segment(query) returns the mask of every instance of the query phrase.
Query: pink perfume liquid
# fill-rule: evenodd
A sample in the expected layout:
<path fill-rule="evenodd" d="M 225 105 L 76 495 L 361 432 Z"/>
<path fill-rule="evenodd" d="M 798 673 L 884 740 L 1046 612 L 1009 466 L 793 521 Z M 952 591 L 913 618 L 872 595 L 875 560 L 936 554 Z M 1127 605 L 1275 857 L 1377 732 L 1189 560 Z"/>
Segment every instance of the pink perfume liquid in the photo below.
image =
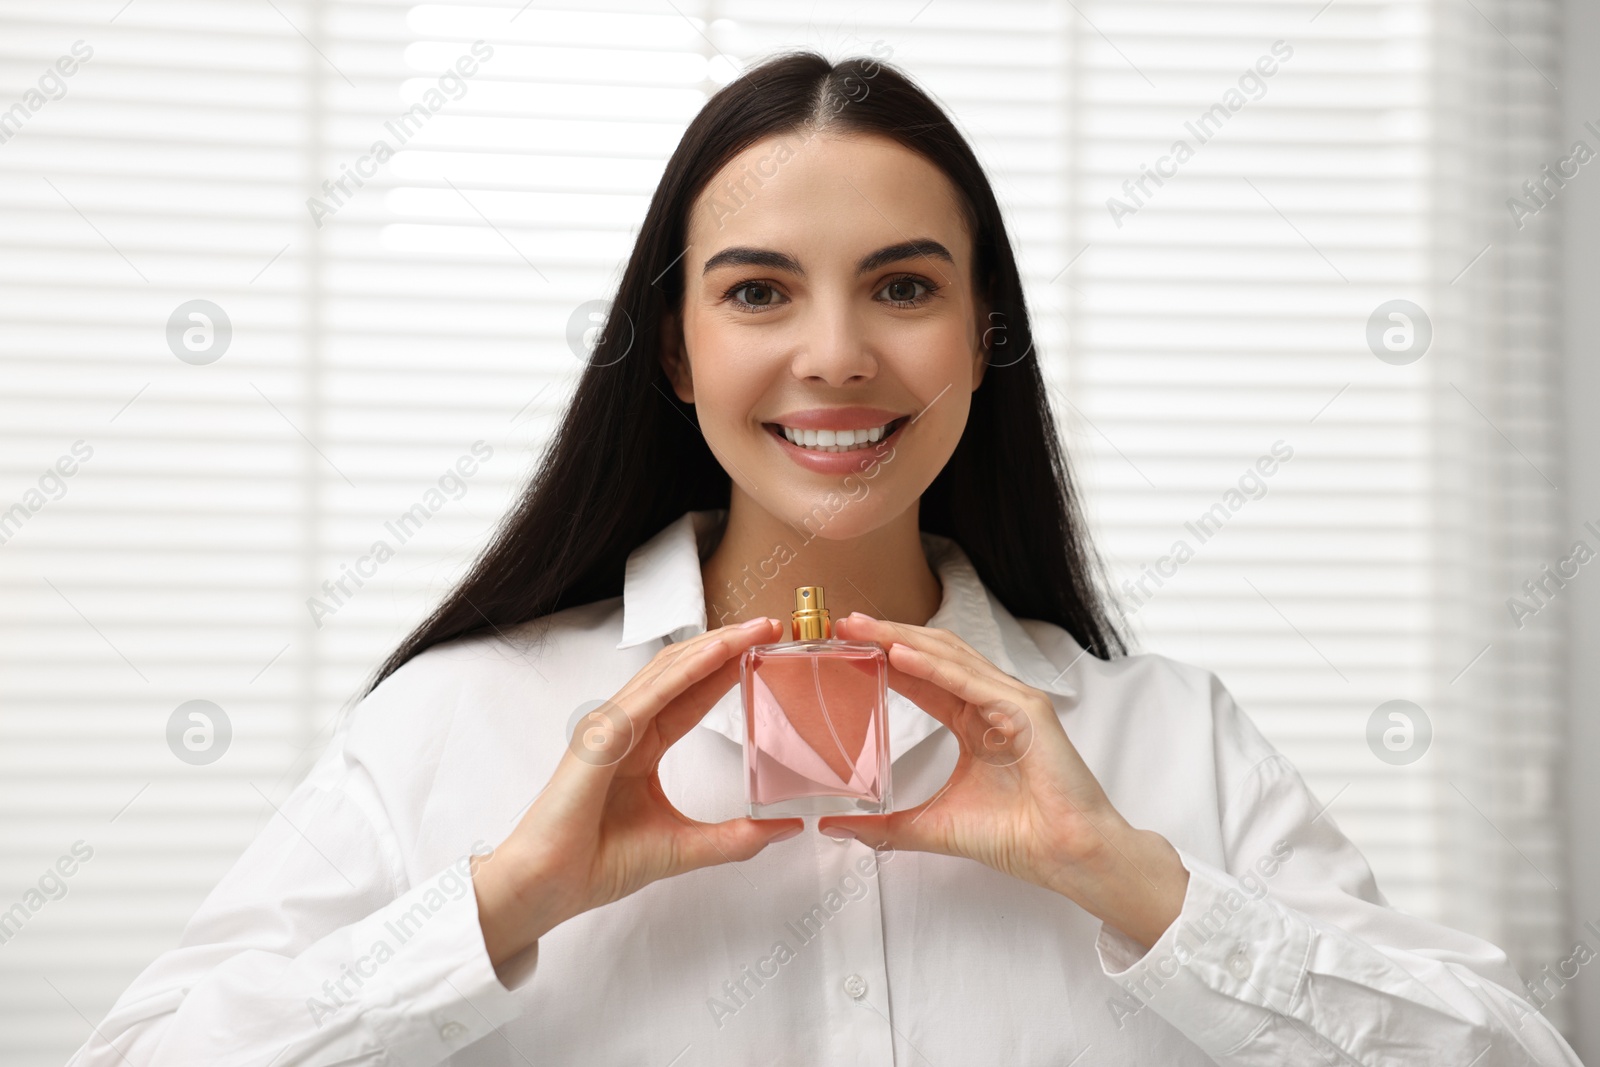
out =
<path fill-rule="evenodd" d="M 767 818 L 830 814 L 877 814 L 891 811 L 890 768 L 886 714 L 887 664 L 885 651 L 876 643 L 823 639 L 811 639 L 750 647 L 741 658 L 741 684 L 746 734 L 745 749 L 750 817 Z"/>

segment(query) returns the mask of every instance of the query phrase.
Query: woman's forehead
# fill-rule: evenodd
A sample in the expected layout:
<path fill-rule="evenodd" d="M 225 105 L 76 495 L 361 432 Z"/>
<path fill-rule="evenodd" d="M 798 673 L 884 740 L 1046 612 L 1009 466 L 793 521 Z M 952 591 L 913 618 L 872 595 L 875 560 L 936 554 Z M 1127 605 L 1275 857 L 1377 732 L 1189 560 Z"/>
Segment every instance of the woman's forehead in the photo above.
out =
<path fill-rule="evenodd" d="M 846 261 L 853 265 L 887 245 L 925 240 L 943 247 L 956 262 L 966 258 L 969 248 L 964 216 L 951 183 L 931 162 L 886 137 L 835 137 L 822 134 L 800 144 L 777 136 L 751 146 L 724 166 L 702 192 L 689 219 L 689 275 L 699 275 L 707 263 L 729 248 L 763 249 L 786 255 L 801 267 Z"/>

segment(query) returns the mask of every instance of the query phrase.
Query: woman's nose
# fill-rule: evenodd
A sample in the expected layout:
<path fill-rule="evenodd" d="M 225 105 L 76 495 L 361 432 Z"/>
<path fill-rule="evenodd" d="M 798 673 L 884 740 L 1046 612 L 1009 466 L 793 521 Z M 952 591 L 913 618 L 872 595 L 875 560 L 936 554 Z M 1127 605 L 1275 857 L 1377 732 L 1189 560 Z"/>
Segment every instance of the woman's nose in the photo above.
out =
<path fill-rule="evenodd" d="M 869 380 L 876 375 L 878 364 L 865 330 L 852 312 L 845 307 L 819 308 L 804 325 L 792 363 L 792 371 L 798 379 L 817 379 L 833 386 Z"/>

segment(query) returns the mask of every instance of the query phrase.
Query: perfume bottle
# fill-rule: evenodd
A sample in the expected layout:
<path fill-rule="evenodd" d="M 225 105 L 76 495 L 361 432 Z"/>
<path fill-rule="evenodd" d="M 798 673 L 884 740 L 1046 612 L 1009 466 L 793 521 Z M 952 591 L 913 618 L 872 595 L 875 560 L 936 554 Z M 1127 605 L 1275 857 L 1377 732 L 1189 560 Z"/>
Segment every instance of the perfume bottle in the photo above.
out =
<path fill-rule="evenodd" d="M 790 641 L 752 646 L 741 656 L 741 688 L 745 727 L 745 754 L 749 816 L 759 818 L 833 814 L 881 814 L 892 810 L 887 715 L 887 656 L 878 643 L 834 639 L 822 586 L 801 586 L 796 589 Z"/>

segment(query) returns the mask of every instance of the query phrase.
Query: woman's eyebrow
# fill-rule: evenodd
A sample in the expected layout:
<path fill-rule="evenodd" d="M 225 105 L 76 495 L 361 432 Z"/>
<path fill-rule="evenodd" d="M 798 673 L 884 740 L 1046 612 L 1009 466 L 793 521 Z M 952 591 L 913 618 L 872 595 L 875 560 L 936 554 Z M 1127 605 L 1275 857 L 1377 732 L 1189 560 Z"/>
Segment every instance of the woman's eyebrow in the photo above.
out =
<path fill-rule="evenodd" d="M 804 276 L 805 270 L 794 257 L 779 251 L 742 246 L 734 246 L 715 253 L 704 263 L 702 276 L 719 267 L 732 265 L 764 267 Z M 864 274 L 901 260 L 923 257 L 940 258 L 953 265 L 953 257 L 943 244 L 930 238 L 919 238 L 884 247 L 863 257 L 857 264 L 857 274 Z"/>

